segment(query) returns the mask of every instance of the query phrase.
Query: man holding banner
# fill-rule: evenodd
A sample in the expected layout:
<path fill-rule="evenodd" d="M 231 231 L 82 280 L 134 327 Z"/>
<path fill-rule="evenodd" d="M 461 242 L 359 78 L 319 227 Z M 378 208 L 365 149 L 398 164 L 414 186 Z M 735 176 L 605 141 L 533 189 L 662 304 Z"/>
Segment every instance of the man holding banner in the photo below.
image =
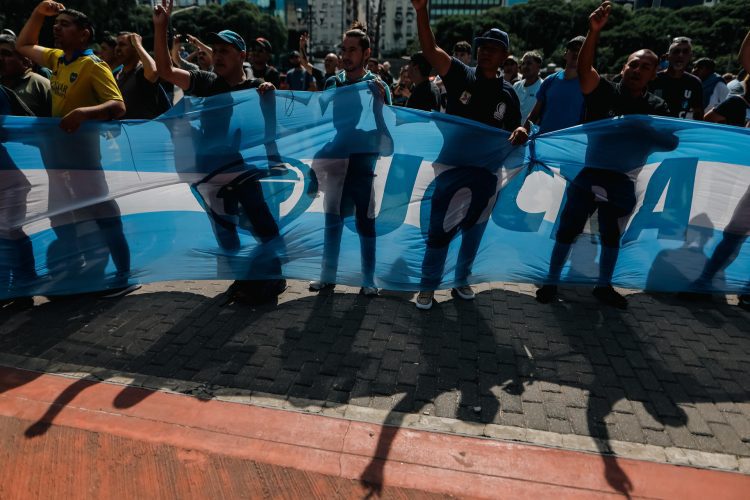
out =
<path fill-rule="evenodd" d="M 594 296 L 602 302 L 621 309 L 627 308 L 627 300 L 613 288 L 611 283 L 619 252 L 621 233 L 619 218 L 629 216 L 636 204 L 634 182 L 621 169 L 624 165 L 637 166 L 653 149 L 672 150 L 678 143 L 667 140 L 662 144 L 651 144 L 649 129 L 639 133 L 634 133 L 617 145 L 588 143 L 584 168 L 569 182 L 551 257 L 547 283 L 536 292 L 537 300 L 543 304 L 555 300 L 562 271 L 576 237 L 583 232 L 587 219 L 597 210 L 599 217 L 601 247 L 598 284 L 593 291 Z M 585 97 L 585 121 L 589 122 L 627 114 L 648 114 L 668 116 L 669 112 L 666 102 L 647 91 L 649 83 L 655 78 L 659 57 L 649 49 L 642 49 L 631 54 L 622 70 L 622 80 L 618 83 L 612 83 L 602 78 L 592 66 L 600 32 L 607 22 L 612 6 L 611 2 L 605 1 L 589 16 L 589 31 L 578 56 L 578 72 L 581 89 Z M 617 163 L 606 169 L 594 168 L 606 162 L 608 157 L 616 158 Z M 627 157 L 615 154 L 615 147 Z M 622 144 L 629 144 L 631 148 L 624 148 Z"/>
<path fill-rule="evenodd" d="M 477 67 L 470 67 L 456 58 L 450 56 L 437 45 L 430 26 L 427 6 L 428 0 L 411 0 L 417 14 L 418 33 L 422 52 L 429 63 L 437 70 L 447 90 L 447 113 L 478 121 L 492 127 L 513 131 L 521 124 L 520 102 L 512 86 L 497 76 L 498 70 L 507 58 L 509 50 L 509 39 L 507 33 L 497 28 L 493 28 L 474 40 L 477 50 Z M 474 214 L 472 208 L 482 205 L 473 199 L 464 219 L 449 232 L 443 231 L 443 222 L 451 200 L 464 185 L 455 184 L 451 186 L 437 186 L 431 203 L 430 224 L 427 239 L 427 249 L 423 266 L 422 290 L 416 298 L 416 308 L 426 310 L 432 307 L 434 293 L 432 277 L 441 275 L 445 264 L 447 246 L 460 228 L 463 233 L 456 274 L 457 287 L 452 290 L 453 295 L 465 300 L 472 300 L 475 296 L 474 291 L 466 282 L 484 230 L 478 222 L 482 214 Z M 513 143 L 522 144 L 527 138 L 519 134 Z M 470 176 L 482 176 L 487 170 L 477 169 Z M 473 229 L 478 233 L 467 239 L 467 232 Z M 472 197 L 479 195 L 472 190 Z M 438 174 L 435 183 L 440 184 Z"/>
<path fill-rule="evenodd" d="M 235 212 L 241 207 L 250 221 L 252 236 L 268 251 L 270 264 L 262 267 L 255 258 L 248 259 L 246 275 L 267 273 L 277 277 L 266 279 L 237 279 L 227 292 L 228 300 L 237 300 L 253 304 L 272 301 L 286 289 L 286 281 L 281 278 L 281 261 L 274 251 L 279 235 L 279 228 L 264 198 L 260 181 L 261 174 L 246 164 L 235 144 L 225 149 L 223 157 L 204 157 L 203 144 L 209 144 L 219 136 L 229 137 L 232 118 L 230 111 L 211 126 L 201 126 L 194 160 L 198 169 L 208 174 L 200 184 L 208 185 L 208 194 L 203 198 L 217 242 L 224 251 L 235 255 L 242 246 L 235 226 L 226 211 Z M 172 66 L 167 45 L 167 28 L 173 4 L 172 0 L 164 0 L 154 8 L 155 56 L 158 76 L 197 97 L 227 96 L 227 104 L 231 104 L 230 92 L 255 88 L 262 94 L 275 88 L 273 84 L 256 79 L 248 79 L 243 67 L 247 49 L 244 39 L 234 31 L 226 30 L 209 34 L 213 56 L 214 72 L 198 70 L 188 71 Z M 181 130 L 173 130 L 172 135 L 180 140 L 185 140 Z M 225 172 L 234 178 L 228 182 L 218 181 Z M 275 116 L 266 120 L 267 127 L 275 128 Z M 275 112 L 275 101 L 267 104 Z M 176 147 L 176 154 L 185 154 L 185 152 Z M 234 110 L 230 105 L 226 110 Z"/>
<path fill-rule="evenodd" d="M 51 1 L 42 1 L 35 9 L 19 35 L 17 42 L 17 51 L 40 65 L 51 69 L 52 117 L 62 117 L 58 127 L 62 130 L 50 137 L 41 151 L 49 179 L 49 203 L 50 223 L 57 237 L 53 251 L 48 252 L 48 268 L 56 267 L 61 277 L 68 271 L 82 277 L 91 268 L 103 273 L 106 261 L 93 262 L 80 240 L 86 224 L 91 220 L 95 222 L 116 268 L 115 278 L 109 285 L 111 297 L 128 293 L 140 287 L 129 283 L 130 263 L 130 249 L 124 233 L 119 204 L 113 199 L 109 199 L 109 189 L 101 163 L 99 131 L 92 127 L 81 127 L 86 121 L 119 119 L 127 111 L 123 99 L 109 67 L 88 48 L 94 37 L 94 27 L 86 15 L 78 11 L 66 9 L 63 4 Z M 37 46 L 40 31 L 46 18 L 56 16 L 53 31 L 56 49 Z M 71 144 L 75 144 L 75 152 L 71 150 Z"/>

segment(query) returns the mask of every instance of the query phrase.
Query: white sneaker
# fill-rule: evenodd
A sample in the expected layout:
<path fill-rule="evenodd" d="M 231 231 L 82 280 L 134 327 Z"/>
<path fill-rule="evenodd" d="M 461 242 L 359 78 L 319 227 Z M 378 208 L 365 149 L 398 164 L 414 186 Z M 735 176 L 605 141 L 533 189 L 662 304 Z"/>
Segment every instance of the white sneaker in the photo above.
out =
<path fill-rule="evenodd" d="M 420 291 L 415 301 L 415 304 L 418 309 L 424 310 L 428 310 L 432 307 L 433 303 L 434 291 Z"/>
<path fill-rule="evenodd" d="M 377 296 L 379 295 L 379 291 L 378 288 L 365 286 L 360 289 L 360 293 L 368 297 L 372 297 Z"/>
<path fill-rule="evenodd" d="M 464 300 L 472 300 L 475 298 L 475 294 L 472 288 L 468 284 L 460 287 L 454 288 L 452 290 L 452 294 L 459 297 Z"/>
<path fill-rule="evenodd" d="M 309 290 L 312 291 L 319 291 L 328 288 L 332 288 L 336 285 L 335 284 L 327 283 L 317 280 L 313 281 L 309 281 Z"/>

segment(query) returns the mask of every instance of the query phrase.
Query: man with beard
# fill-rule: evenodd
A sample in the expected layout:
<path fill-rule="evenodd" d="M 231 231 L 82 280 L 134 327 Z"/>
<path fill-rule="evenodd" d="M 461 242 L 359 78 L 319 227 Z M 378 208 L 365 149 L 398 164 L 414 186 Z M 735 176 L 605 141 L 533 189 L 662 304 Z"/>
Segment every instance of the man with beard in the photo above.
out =
<path fill-rule="evenodd" d="M 692 58 L 692 47 L 691 40 L 686 37 L 678 37 L 673 39 L 668 52 L 668 59 L 669 65 L 667 69 L 658 73 L 654 81 L 650 83 L 649 90 L 658 97 L 665 100 L 670 110 L 670 116 L 698 120 L 702 120 L 704 115 L 703 88 L 701 80 L 686 70 Z"/>
<path fill-rule="evenodd" d="M 370 39 L 366 32 L 366 27 L 356 20 L 348 31 L 344 33 L 342 45 L 342 62 L 343 70 L 326 80 L 325 90 L 342 86 L 350 85 L 365 81 L 376 81 L 383 94 L 385 104 L 392 105 L 392 99 L 389 87 L 381 80 L 377 73 L 366 69 L 371 55 Z"/>

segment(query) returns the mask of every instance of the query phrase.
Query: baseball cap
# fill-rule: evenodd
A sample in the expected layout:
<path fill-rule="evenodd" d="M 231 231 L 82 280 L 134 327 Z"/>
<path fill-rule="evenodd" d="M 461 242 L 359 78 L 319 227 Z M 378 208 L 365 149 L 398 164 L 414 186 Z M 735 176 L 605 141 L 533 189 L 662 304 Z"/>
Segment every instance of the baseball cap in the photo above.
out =
<path fill-rule="evenodd" d="M 217 33 L 208 33 L 208 43 L 224 43 L 235 46 L 238 50 L 242 51 L 246 51 L 246 45 L 244 39 L 240 35 L 233 31 L 229 30 L 224 30 Z"/>
<path fill-rule="evenodd" d="M 260 47 L 268 52 L 272 52 L 272 47 L 269 41 L 263 37 L 259 37 L 257 38 L 251 42 L 251 46 L 256 47 Z"/>
<path fill-rule="evenodd" d="M 12 35 L 4 33 L 3 33 L 1 34 L 0 35 L 0 43 L 5 43 L 15 45 L 16 41 L 16 37 Z"/>
<path fill-rule="evenodd" d="M 566 48 L 571 48 L 574 46 L 582 46 L 585 41 L 585 37 L 579 35 L 569 40 L 566 44 Z"/>
<path fill-rule="evenodd" d="M 507 50 L 509 50 L 509 38 L 507 33 L 497 28 L 492 28 L 484 33 L 481 37 L 477 37 L 473 40 L 476 47 L 486 44 L 491 44 L 504 47 Z"/>
<path fill-rule="evenodd" d="M 300 51 L 294 50 L 290 52 L 288 56 L 289 58 L 294 57 L 301 57 Z"/>

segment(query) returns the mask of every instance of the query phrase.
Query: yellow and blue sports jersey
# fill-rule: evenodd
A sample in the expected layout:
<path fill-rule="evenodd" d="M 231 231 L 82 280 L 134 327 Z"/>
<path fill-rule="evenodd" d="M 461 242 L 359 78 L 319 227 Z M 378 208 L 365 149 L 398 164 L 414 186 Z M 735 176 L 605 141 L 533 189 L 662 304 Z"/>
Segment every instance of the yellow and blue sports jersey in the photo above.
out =
<path fill-rule="evenodd" d="M 106 63 L 93 54 L 90 49 L 75 54 L 72 61 L 66 61 L 62 50 L 46 48 L 44 56 L 45 60 L 45 66 L 51 69 L 53 74 L 50 80 L 52 100 L 52 117 L 62 117 L 74 109 L 98 105 L 111 100 L 124 101 L 121 93 L 109 67 Z"/>

